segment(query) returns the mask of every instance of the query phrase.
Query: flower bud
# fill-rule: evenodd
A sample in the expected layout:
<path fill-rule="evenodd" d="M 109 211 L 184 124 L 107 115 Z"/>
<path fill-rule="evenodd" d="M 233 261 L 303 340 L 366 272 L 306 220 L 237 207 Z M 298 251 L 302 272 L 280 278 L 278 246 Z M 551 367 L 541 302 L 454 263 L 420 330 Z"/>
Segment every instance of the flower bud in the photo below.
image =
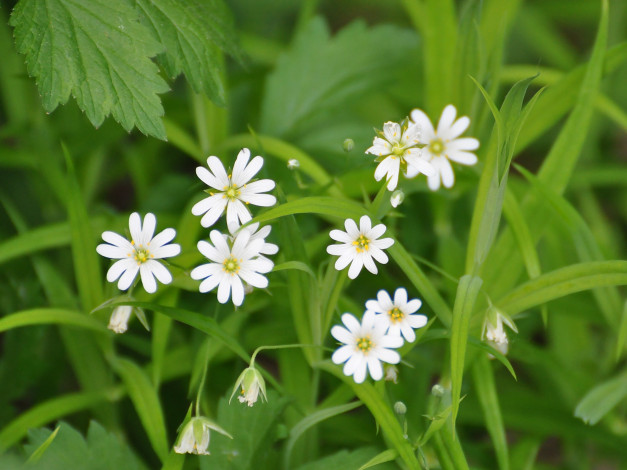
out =
<path fill-rule="evenodd" d="M 118 334 L 121 334 L 127 331 L 128 324 L 133 308 L 133 307 L 125 305 L 121 305 L 116 307 L 113 311 L 111 315 L 109 323 L 108 328 Z"/>
<path fill-rule="evenodd" d="M 294 170 L 300 167 L 300 162 L 296 159 L 289 159 L 287 163 L 287 165 L 288 169 L 293 170 Z"/>
<path fill-rule="evenodd" d="M 234 387 L 229 403 L 236 392 L 238 387 L 241 387 L 240 395 L 238 396 L 238 400 L 242 403 L 246 402 L 251 408 L 257 400 L 260 391 L 264 401 L 267 401 L 265 385 L 265 382 L 260 372 L 253 366 L 252 366 L 245 369 L 238 378 Z"/>
<path fill-rule="evenodd" d="M 407 411 L 407 408 L 405 404 L 401 401 L 397 401 L 394 405 L 394 410 L 396 414 L 401 415 L 405 415 Z"/>
<path fill-rule="evenodd" d="M 444 387 L 443 387 L 439 384 L 435 384 L 432 388 L 431 393 L 436 397 L 441 397 L 444 395 L 445 391 Z"/>
<path fill-rule="evenodd" d="M 394 191 L 390 199 L 390 204 L 391 202 L 392 207 L 396 208 L 397 207 L 402 203 L 405 197 L 404 193 L 401 189 L 397 189 L 399 190 Z"/>
<path fill-rule="evenodd" d="M 398 380 L 398 368 L 394 365 L 390 365 L 385 367 L 385 375 L 384 380 L 386 381 L 390 381 L 396 384 Z"/>
<path fill-rule="evenodd" d="M 353 150 L 354 146 L 354 142 L 353 139 L 352 139 L 349 138 L 345 139 L 343 143 L 343 147 L 344 151 L 348 153 Z"/>
<path fill-rule="evenodd" d="M 207 418 L 202 416 L 191 418 L 185 425 L 178 438 L 173 450 L 177 453 L 182 454 L 186 453 L 202 455 L 210 455 L 208 449 L 210 438 L 210 430 L 216 431 L 232 439 L 231 435 L 219 426 Z"/>

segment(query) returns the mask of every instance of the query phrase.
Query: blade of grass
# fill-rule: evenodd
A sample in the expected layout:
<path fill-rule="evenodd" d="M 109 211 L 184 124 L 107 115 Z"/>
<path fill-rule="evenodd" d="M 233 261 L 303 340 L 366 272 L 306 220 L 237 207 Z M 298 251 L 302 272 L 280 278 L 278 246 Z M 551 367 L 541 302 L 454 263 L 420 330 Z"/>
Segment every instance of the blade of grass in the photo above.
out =
<path fill-rule="evenodd" d="M 15 328 L 34 325 L 51 324 L 67 325 L 106 333 L 107 329 L 98 321 L 79 312 L 69 310 L 52 308 L 45 309 L 35 309 L 18 312 L 0 318 L 0 333 Z"/>

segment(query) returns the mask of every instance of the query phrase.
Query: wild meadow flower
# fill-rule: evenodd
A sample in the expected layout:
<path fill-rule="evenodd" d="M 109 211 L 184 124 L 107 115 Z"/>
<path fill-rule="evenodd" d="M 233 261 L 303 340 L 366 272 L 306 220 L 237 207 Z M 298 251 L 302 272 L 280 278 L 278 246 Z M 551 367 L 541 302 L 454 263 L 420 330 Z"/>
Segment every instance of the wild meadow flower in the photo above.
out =
<path fill-rule="evenodd" d="M 279 247 L 275 244 L 266 242 L 265 239 L 271 232 L 271 226 L 267 225 L 262 227 L 259 230 L 259 223 L 254 223 L 246 226 L 246 230 L 248 230 L 251 234 L 250 238 L 249 243 L 253 241 L 258 239 L 262 239 L 263 243 L 259 251 L 260 256 L 265 255 L 273 255 L 278 253 Z M 231 237 L 232 240 L 233 233 Z"/>
<path fill-rule="evenodd" d="M 393 336 L 385 334 L 387 328 L 384 317 L 371 311 L 367 311 L 364 315 L 361 323 L 351 313 L 344 313 L 341 318 L 344 326 L 335 325 L 330 331 L 334 338 L 343 344 L 332 354 L 332 361 L 336 364 L 344 363 L 343 373 L 348 376 L 353 376 L 356 383 L 361 383 L 366 379 L 366 370 L 374 380 L 380 380 L 383 376 L 383 370 L 381 362 L 396 364 L 400 362 L 400 356 L 398 352 L 389 348 L 399 348 L 403 343 L 401 336 Z"/>
<path fill-rule="evenodd" d="M 287 168 L 291 170 L 294 170 L 299 168 L 300 167 L 300 163 L 299 160 L 295 159 L 289 159 L 287 163 Z"/>
<path fill-rule="evenodd" d="M 375 180 L 380 181 L 385 175 L 387 182 L 387 189 L 393 191 L 397 185 L 401 170 L 408 178 L 412 178 L 421 173 L 428 175 L 435 175 L 435 170 L 427 159 L 423 158 L 421 150 L 418 146 L 420 142 L 420 127 L 416 124 L 405 121 L 403 123 L 385 122 L 382 132 L 378 132 L 379 136 L 374 138 L 373 145 L 365 151 L 378 157 L 374 160 L 380 162 L 375 171 Z"/>
<path fill-rule="evenodd" d="M 267 402 L 265 382 L 260 372 L 254 366 L 250 366 L 241 373 L 236 382 L 231 396 L 229 401 L 230 402 L 239 387 L 241 389 L 238 398 L 238 400 L 242 403 L 246 402 L 249 407 L 252 407 L 257 401 L 260 392 L 263 400 Z"/>
<path fill-rule="evenodd" d="M 479 141 L 473 137 L 458 138 L 470 126 L 470 119 L 464 115 L 455 121 L 457 111 L 454 105 L 448 105 L 444 109 L 438 123 L 437 130 L 434 129 L 428 116 L 420 109 L 415 109 L 410 113 L 411 120 L 420 126 L 422 133 L 419 141 L 426 146 L 422 149 L 423 155 L 431 164 L 435 170 L 433 174 L 427 175 L 429 188 L 434 191 L 439 189 L 441 182 L 447 189 L 454 185 L 454 174 L 450 161 L 463 165 L 471 166 L 477 163 L 477 156 L 469 151 L 476 150 L 479 146 Z"/>
<path fill-rule="evenodd" d="M 272 261 L 265 257 L 260 255 L 265 243 L 265 239 L 261 237 L 252 239 L 250 230 L 244 228 L 235 235 L 231 240 L 217 230 L 211 231 L 210 236 L 211 243 L 200 240 L 197 245 L 200 252 L 212 262 L 195 267 L 191 273 L 191 277 L 196 280 L 202 280 L 199 287 L 200 292 L 204 293 L 212 290 L 217 287 L 217 298 L 220 303 L 226 303 L 230 296 L 235 306 L 240 306 L 243 302 L 245 293 L 243 281 L 254 287 L 263 288 L 267 287 L 268 281 L 266 277 L 262 275 L 271 271 L 274 265 Z"/>
<path fill-rule="evenodd" d="M 232 436 L 219 426 L 203 416 L 193 417 L 186 423 L 181 432 L 174 447 L 175 452 L 181 454 L 188 453 L 202 455 L 210 455 L 208 448 L 210 440 L 210 431 L 214 430 L 232 439 Z"/>
<path fill-rule="evenodd" d="M 147 213 L 142 224 L 139 214 L 135 212 L 130 215 L 129 222 L 131 242 L 115 232 L 107 231 L 103 232 L 102 239 L 109 244 L 99 244 L 96 249 L 99 254 L 105 257 L 118 260 L 109 268 L 106 279 L 110 282 L 118 281 L 118 289 L 127 290 L 131 285 L 139 271 L 144 289 L 149 293 L 154 293 L 157 289 L 155 278 L 164 284 L 168 284 L 173 280 L 169 271 L 158 259 L 173 257 L 180 253 L 180 245 L 168 243 L 174 239 L 176 232 L 173 228 L 167 228 L 152 238 L 156 227 L 156 217 L 151 213 Z"/>
<path fill-rule="evenodd" d="M 330 232 L 330 237 L 334 240 L 338 241 L 342 244 L 328 245 L 327 250 L 328 254 L 339 256 L 335 264 L 336 270 L 341 270 L 350 264 L 348 275 L 349 279 L 355 279 L 364 265 L 373 275 L 378 272 L 374 259 L 384 265 L 388 262 L 388 257 L 382 250 L 389 248 L 394 242 L 392 238 L 379 239 L 386 229 L 385 224 L 379 224 L 372 228 L 370 218 L 365 215 L 360 218 L 360 224 L 359 229 L 353 219 L 345 219 L 346 232 L 335 229 Z"/>
<path fill-rule="evenodd" d="M 416 336 L 413 330 L 424 326 L 427 322 L 427 316 L 420 314 L 414 314 L 420 307 L 422 303 L 419 299 L 413 299 L 409 301 L 406 289 L 402 288 L 397 288 L 394 294 L 394 300 L 392 300 L 389 294 L 384 290 L 380 290 L 377 295 L 377 300 L 368 300 L 365 304 L 367 311 L 371 311 L 379 316 L 383 317 L 383 321 L 388 335 L 402 337 L 409 342 L 413 342 Z"/>
<path fill-rule="evenodd" d="M 196 172 L 198 177 L 213 190 L 208 190 L 210 196 L 196 203 L 192 208 L 192 214 L 197 215 L 203 215 L 201 222 L 202 227 L 210 227 L 215 223 L 225 210 L 228 229 L 232 232 L 252 218 L 247 205 L 251 204 L 266 207 L 276 204 L 276 198 L 271 194 L 262 194 L 275 188 L 274 180 L 262 179 L 250 183 L 251 179 L 260 171 L 264 161 L 261 156 L 257 156 L 250 161 L 250 150 L 245 148 L 240 151 L 234 164 L 232 174 L 227 173 L 221 161 L 215 156 L 208 157 L 207 161 L 208 169 L 204 167 L 197 167 Z"/>
<path fill-rule="evenodd" d="M 490 307 L 485 318 L 482 333 L 482 339 L 505 356 L 508 351 L 508 338 L 503 325 L 506 325 L 513 331 L 517 333 L 518 331 L 516 326 L 509 317 L 494 307 Z"/>

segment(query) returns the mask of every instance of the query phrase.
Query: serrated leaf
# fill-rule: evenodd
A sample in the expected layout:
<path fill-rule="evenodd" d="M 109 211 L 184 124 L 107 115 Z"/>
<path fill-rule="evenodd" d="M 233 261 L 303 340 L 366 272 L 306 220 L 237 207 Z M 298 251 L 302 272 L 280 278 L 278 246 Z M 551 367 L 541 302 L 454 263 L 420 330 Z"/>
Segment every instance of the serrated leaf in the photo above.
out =
<path fill-rule="evenodd" d="M 284 137 L 300 127 L 315 114 L 344 106 L 347 102 L 371 91 L 382 88 L 392 77 L 391 71 L 402 69 L 412 48 L 417 44 L 417 37 L 413 32 L 387 25 L 368 28 L 364 22 L 354 22 L 339 32 L 335 37 L 331 38 L 329 30 L 323 19 L 318 17 L 312 20 L 294 39 L 291 50 L 280 58 L 274 71 L 267 81 L 261 115 L 262 132 Z M 383 59 L 386 66 L 381 66 Z"/>
<path fill-rule="evenodd" d="M 86 439 L 77 431 L 66 423 L 61 423 L 57 429 L 55 438 L 44 451 L 36 463 L 31 463 L 28 468 L 34 469 L 57 470 L 72 468 L 74 470 L 106 470 L 114 468 L 133 470 L 139 470 L 145 468 L 129 447 L 120 441 L 119 437 L 109 433 L 97 422 L 91 421 Z M 42 428 L 29 431 L 29 443 L 25 447 L 26 451 L 32 454 L 53 435 L 50 430 Z"/>
<path fill-rule="evenodd" d="M 165 51 L 158 55 L 157 59 L 170 77 L 174 78 L 183 72 L 196 93 L 203 92 L 217 104 L 224 105 L 225 95 L 223 79 L 224 67 L 218 48 L 226 51 L 237 58 L 241 55 L 237 45 L 234 26 L 228 9 L 221 0 L 187 0 L 183 2 L 174 0 L 137 0 L 138 6 L 144 14 L 144 24 L 151 30 L 164 46 Z"/>
<path fill-rule="evenodd" d="M 65 104 L 71 93 L 94 126 L 98 127 L 110 113 L 129 132 L 135 125 L 142 133 L 165 139 L 165 130 L 160 118 L 164 113 L 158 94 L 166 92 L 169 88 L 165 81 L 159 76 L 157 67 L 150 59 L 163 49 L 144 26 L 137 21 L 138 13 L 129 2 L 122 0 L 93 0 L 86 2 L 79 0 L 22 0 L 16 5 L 9 23 L 15 27 L 14 34 L 18 51 L 25 55 L 28 73 L 36 79 L 45 110 L 50 113 L 60 104 Z"/>

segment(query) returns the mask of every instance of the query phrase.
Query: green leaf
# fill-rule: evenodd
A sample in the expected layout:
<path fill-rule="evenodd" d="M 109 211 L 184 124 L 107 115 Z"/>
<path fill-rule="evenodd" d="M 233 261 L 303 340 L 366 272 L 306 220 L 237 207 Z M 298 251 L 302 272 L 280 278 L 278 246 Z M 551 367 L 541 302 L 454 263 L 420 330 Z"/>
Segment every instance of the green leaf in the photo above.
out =
<path fill-rule="evenodd" d="M 107 332 L 106 327 L 93 318 L 81 313 L 64 309 L 49 308 L 47 309 L 35 309 L 18 312 L 0 318 L 0 332 L 6 331 L 15 328 L 34 325 L 47 324 L 59 324 L 72 326 L 89 329 L 102 332 Z"/>
<path fill-rule="evenodd" d="M 360 465 L 365 461 L 369 462 L 377 458 L 376 449 L 372 448 L 362 448 L 350 451 L 343 450 L 298 467 L 296 470 L 344 470 L 360 468 L 367 468 Z M 376 467 L 381 470 L 386 470 L 390 468 L 398 468 L 398 466 L 389 467 Z M 385 454 L 390 451 L 386 451 L 382 454 Z"/>
<path fill-rule="evenodd" d="M 311 197 L 305 197 L 291 201 L 269 210 L 254 218 L 247 224 L 258 222 L 265 222 L 288 215 L 307 213 L 320 214 L 344 219 L 349 218 L 357 220 L 362 216 L 366 214 L 366 210 L 359 204 L 351 200 L 345 199 L 339 199 L 330 197 L 315 196 Z"/>
<path fill-rule="evenodd" d="M 492 441 L 496 454 L 500 470 L 509 470 L 509 463 L 508 450 L 504 426 L 495 383 L 493 370 L 489 360 L 485 355 L 480 355 L 474 363 L 472 368 L 473 380 L 477 396 L 483 412 L 486 425 Z"/>
<path fill-rule="evenodd" d="M 398 456 L 398 452 L 394 449 L 389 449 L 382 452 L 377 455 L 361 466 L 358 470 L 365 470 L 372 467 L 379 465 L 383 463 L 394 461 Z"/>
<path fill-rule="evenodd" d="M 325 420 L 341 414 L 346 413 L 362 405 L 360 401 L 350 403 L 333 407 L 320 409 L 309 414 L 296 424 L 291 429 L 284 453 L 284 468 L 290 468 L 290 459 L 294 445 L 299 438 L 310 428 Z"/>
<path fill-rule="evenodd" d="M 350 386 L 355 394 L 362 403 L 366 405 L 392 446 L 398 451 L 400 457 L 409 469 L 415 470 L 419 470 L 420 466 L 412 446 L 405 437 L 400 425 L 394 413 L 391 408 L 385 401 L 372 384 L 368 383 L 356 384 L 352 377 L 348 377 L 343 374 L 340 368 L 327 361 L 320 363 L 317 366 L 335 376 Z"/>
<path fill-rule="evenodd" d="M 14 34 L 18 51 L 25 55 L 28 74 L 35 77 L 46 111 L 51 112 L 60 104 L 65 104 L 71 93 L 94 126 L 99 127 L 109 113 L 129 132 L 135 125 L 144 133 L 165 140 L 165 131 L 160 118 L 164 113 L 158 94 L 168 91 L 167 83 L 159 76 L 157 67 L 150 59 L 163 49 L 144 26 L 137 21 L 138 13 L 129 2 L 121 0 L 92 0 L 88 2 L 77 0 L 22 0 L 15 6 L 9 23 L 15 28 Z"/>
<path fill-rule="evenodd" d="M 238 402 L 228 403 L 228 397 L 221 398 L 218 405 L 217 420 L 220 426 L 233 435 L 233 440 L 217 433 L 212 433 L 210 447 L 211 455 L 200 460 L 200 469 L 205 470 L 213 469 L 230 470 L 247 470 L 251 468 L 274 468 L 265 463 L 276 437 L 276 427 L 283 412 L 289 401 L 287 398 L 280 398 L 276 393 L 269 391 L 267 403 L 258 402 L 252 408 Z"/>
<path fill-rule="evenodd" d="M 77 431 L 66 423 L 62 422 L 54 433 L 44 428 L 34 429 L 29 432 L 29 442 L 25 447 L 26 451 L 34 455 L 46 442 L 56 434 L 56 438 L 52 441 L 36 463 L 29 464 L 28 468 L 36 470 L 65 470 L 69 468 L 73 470 L 107 470 L 115 468 L 129 470 L 141 470 L 145 468 L 133 451 L 114 434 L 108 432 L 97 422 L 91 420 L 86 439 Z"/>
<path fill-rule="evenodd" d="M 316 279 L 316 275 L 308 265 L 302 262 L 298 261 L 286 261 L 288 262 L 281 263 L 274 266 L 272 272 L 275 272 L 285 270 L 296 270 L 304 272 L 310 275 L 314 279 Z"/>
<path fill-rule="evenodd" d="M 494 304 L 511 316 L 515 314 L 569 294 L 597 287 L 627 284 L 627 261 L 616 261 L 591 262 L 575 264 L 546 273 L 519 286 Z"/>
<path fill-rule="evenodd" d="M 60 429 L 60 426 L 57 426 L 56 428 L 44 442 L 32 452 L 27 461 L 28 464 L 32 464 L 36 463 L 40 460 L 44 453 L 52 443 L 56 437 Z"/>
<path fill-rule="evenodd" d="M 112 365 L 125 384 L 130 398 L 146 432 L 154 450 L 161 460 L 165 461 L 169 452 L 165 423 L 163 413 L 157 392 L 144 371 L 136 364 L 129 360 L 121 358 L 113 358 Z"/>
<path fill-rule="evenodd" d="M 354 22 L 340 31 L 335 37 L 331 38 L 329 29 L 322 18 L 316 17 L 294 37 L 291 49 L 280 58 L 274 71 L 267 80 L 261 112 L 261 132 L 279 136 L 288 136 L 308 126 L 323 112 L 332 117 L 330 111 L 340 109 L 351 100 L 359 99 L 368 92 L 379 89 L 388 84 L 395 68 L 402 68 L 412 47 L 418 43 L 414 32 L 387 25 L 368 28 L 363 21 Z M 380 58 L 385 58 L 385 67 L 380 66 Z"/>
<path fill-rule="evenodd" d="M 137 0 L 138 7 L 144 13 L 143 24 L 154 33 L 166 50 L 157 56 L 157 60 L 164 68 L 169 77 L 173 79 L 183 72 L 196 94 L 203 92 L 220 106 L 225 104 L 224 75 L 224 64 L 218 49 L 225 50 L 236 57 L 240 57 L 240 51 L 237 45 L 234 26 L 229 10 L 221 0 L 187 0 L 183 2 L 174 0 Z"/>
<path fill-rule="evenodd" d="M 482 280 L 476 276 L 465 275 L 460 280 L 456 296 L 453 313 L 453 319 L 451 330 L 450 350 L 451 358 L 452 408 L 452 423 L 454 428 L 459 407 L 464 369 L 465 356 L 468 339 L 469 321 L 473 310 L 474 304 L 482 284 Z"/>
<path fill-rule="evenodd" d="M 578 404 L 574 412 L 575 416 L 581 419 L 587 424 L 594 425 L 600 421 L 608 412 L 622 401 L 627 395 L 627 373 L 622 373 L 621 375 L 597 385 L 589 391 L 581 400 Z"/>

